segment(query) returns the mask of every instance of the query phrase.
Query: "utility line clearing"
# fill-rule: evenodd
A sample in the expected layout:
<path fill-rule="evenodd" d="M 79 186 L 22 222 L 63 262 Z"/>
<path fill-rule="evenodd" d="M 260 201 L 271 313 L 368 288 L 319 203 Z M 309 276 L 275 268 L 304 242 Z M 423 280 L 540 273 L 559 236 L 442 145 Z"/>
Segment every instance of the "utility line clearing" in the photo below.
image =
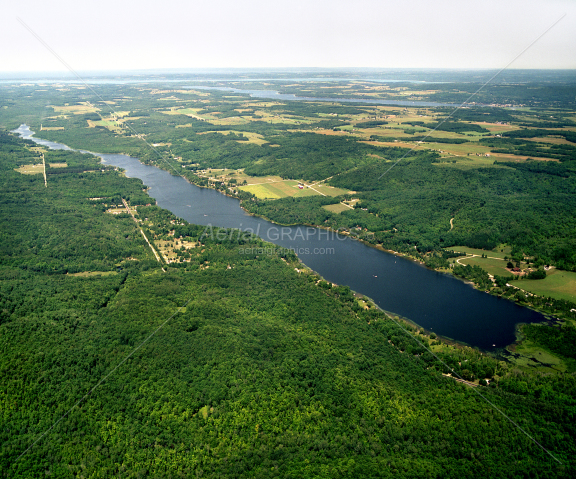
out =
<path fill-rule="evenodd" d="M 138 221 L 135 216 L 133 212 L 129 207 L 125 199 L 123 198 L 122 197 L 122 201 L 125 207 L 128 212 L 132 217 L 140 231 L 142 235 L 152 251 L 157 260 L 160 264 L 163 272 L 167 271 L 163 268 L 161 259 L 159 255 L 155 249 L 146 236 L 144 232 L 138 223 Z"/>

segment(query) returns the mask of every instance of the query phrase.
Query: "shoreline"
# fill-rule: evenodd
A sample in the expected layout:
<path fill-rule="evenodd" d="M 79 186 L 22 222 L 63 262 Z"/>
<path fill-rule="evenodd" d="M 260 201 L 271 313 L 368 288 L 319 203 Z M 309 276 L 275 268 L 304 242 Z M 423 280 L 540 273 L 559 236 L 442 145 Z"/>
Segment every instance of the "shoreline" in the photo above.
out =
<path fill-rule="evenodd" d="M 248 211 L 242 206 L 243 200 L 236 196 L 220 190 L 209 185 L 199 185 L 193 182 L 184 175 L 174 175 L 173 172 L 157 164 L 148 165 L 139 158 L 133 157 L 129 154 L 125 153 L 97 153 L 87 150 L 83 151 L 98 157 L 102 163 L 104 159 L 101 155 L 112 154 L 119 154 L 138 160 L 142 165 L 153 166 L 168 172 L 173 176 L 180 176 L 188 183 L 197 187 L 211 189 L 228 197 L 238 199 L 240 208 L 248 215 L 254 217 L 263 219 L 275 225 L 282 226 L 301 226 L 312 227 L 343 235 L 360 242 L 364 245 L 378 250 L 410 261 L 429 270 L 448 275 L 470 285 L 475 289 L 479 290 L 474 283 L 457 276 L 449 271 L 443 271 L 428 267 L 419 259 L 398 251 L 386 249 L 380 244 L 375 244 L 368 242 L 363 239 L 354 237 L 347 232 L 343 233 L 330 227 L 319 225 L 303 223 L 283 224 L 270 219 L 262 215 L 258 215 Z M 403 317 L 396 313 L 390 312 L 381 308 L 370 298 L 368 298 L 375 306 L 386 314 L 400 318 L 406 323 L 419 330 L 425 331 L 429 334 L 432 333 L 422 326 L 411 320 Z M 471 346 L 463 342 L 441 336 L 434 332 L 439 340 L 449 345 L 460 347 L 470 347 L 483 353 L 487 353 L 480 348 Z M 519 304 L 519 306 L 527 307 L 532 310 L 550 316 L 550 314 L 539 310 L 526 304 Z M 33 140 L 33 137 L 39 140 L 48 141 L 52 141 L 34 137 L 37 132 L 33 132 L 27 139 Z M 505 348 L 505 350 L 510 347 L 520 343 L 516 340 Z M 304 265 L 316 274 L 323 279 L 321 275 L 303 263 Z M 561 321 L 560 319 L 553 317 L 554 321 Z M 517 330 L 521 323 L 516 323 Z M 120 168 L 124 174 L 126 171 Z M 495 296 L 502 297 L 502 295 L 496 295 Z"/>

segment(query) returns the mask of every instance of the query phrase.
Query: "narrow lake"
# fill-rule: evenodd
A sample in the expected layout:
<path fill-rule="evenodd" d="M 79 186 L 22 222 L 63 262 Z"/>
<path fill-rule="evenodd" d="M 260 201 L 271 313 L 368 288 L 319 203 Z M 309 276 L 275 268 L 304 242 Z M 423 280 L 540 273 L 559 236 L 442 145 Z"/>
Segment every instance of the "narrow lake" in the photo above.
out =
<path fill-rule="evenodd" d="M 198 187 L 157 167 L 143 165 L 138 159 L 118 154 L 98 154 L 104 163 L 124 168 L 128 176 L 141 179 L 159 206 L 194 224 L 251 230 L 265 240 L 286 248 L 292 248 L 306 265 L 333 283 L 345 285 L 371 298 L 382 308 L 405 317 L 419 325 L 440 335 L 486 350 L 501 349 L 515 341 L 515 324 L 538 322 L 546 320 L 542 314 L 474 289 L 469 285 L 448 275 L 429 270 L 409 260 L 372 248 L 352 239 L 323 230 L 305 226 L 283 227 L 249 215 L 240 208 L 239 201 L 213 190 Z M 35 138 L 26 124 L 15 131 L 22 136 L 50 148 L 69 148 L 64 145 Z"/>
<path fill-rule="evenodd" d="M 288 101 L 304 101 L 327 102 L 350 103 L 363 103 L 372 104 L 391 105 L 407 107 L 413 107 L 417 106 L 426 107 L 456 107 L 460 106 L 459 104 L 424 101 L 394 100 L 359 98 L 323 97 L 312 97 L 298 96 L 294 94 L 287 94 L 272 90 L 259 90 L 241 89 L 229 87 L 199 86 L 191 86 L 186 88 L 205 90 L 214 90 L 235 93 L 245 94 L 255 98 Z"/>

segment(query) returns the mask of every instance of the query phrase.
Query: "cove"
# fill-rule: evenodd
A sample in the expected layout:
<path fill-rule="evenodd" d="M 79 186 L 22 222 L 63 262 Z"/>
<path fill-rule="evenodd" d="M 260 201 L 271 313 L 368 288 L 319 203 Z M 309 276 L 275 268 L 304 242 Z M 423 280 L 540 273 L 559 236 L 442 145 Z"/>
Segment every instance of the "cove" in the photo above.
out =
<path fill-rule="evenodd" d="M 304 226 L 283 227 L 247 214 L 240 206 L 239 201 L 211 189 L 201 188 L 189 183 L 184 179 L 159 168 L 142 164 L 138 159 L 119 154 L 95 154 L 102 158 L 102 162 L 124 169 L 127 176 L 141 179 L 149 189 L 148 193 L 162 207 L 191 223 L 205 225 L 209 234 L 211 226 L 253 231 L 263 239 L 281 247 L 293 249 L 303 263 L 331 282 L 344 285 L 373 299 L 380 308 L 402 316 L 439 335 L 489 351 L 503 348 L 515 341 L 516 324 L 539 322 L 547 320 L 541 313 L 519 306 L 510 301 L 481 292 L 449 275 L 430 270 L 404 258 L 375 249 L 353 239 L 325 230 Z M 65 145 L 35 138 L 30 128 L 24 125 L 14 132 L 49 148 L 68 149 Z"/>

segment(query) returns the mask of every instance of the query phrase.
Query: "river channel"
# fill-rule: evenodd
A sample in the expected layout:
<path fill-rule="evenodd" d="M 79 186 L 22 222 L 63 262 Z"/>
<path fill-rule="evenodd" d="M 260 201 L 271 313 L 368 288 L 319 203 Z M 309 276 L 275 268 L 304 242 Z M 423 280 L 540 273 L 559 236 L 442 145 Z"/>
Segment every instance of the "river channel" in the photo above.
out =
<path fill-rule="evenodd" d="M 247 214 L 240 206 L 239 201 L 211 189 L 201 188 L 191 184 L 184 179 L 159 168 L 142 164 L 138 159 L 119 154 L 95 154 L 102 158 L 103 163 L 123 168 L 127 176 L 141 179 L 158 205 L 191 223 L 207 226 L 209 235 L 211 226 L 253 231 L 263 239 L 281 247 L 293 249 L 303 263 L 331 282 L 344 285 L 373 299 L 382 309 L 396 313 L 439 335 L 486 350 L 502 349 L 515 341 L 516 324 L 546 321 L 542 314 L 477 290 L 452 276 L 427 269 L 414 262 L 368 246 L 351 238 L 321 229 L 304 226 L 283 227 Z M 69 149 L 64 145 L 35 138 L 28 126 L 22 125 L 16 132 L 23 137 L 53 149 Z"/>

